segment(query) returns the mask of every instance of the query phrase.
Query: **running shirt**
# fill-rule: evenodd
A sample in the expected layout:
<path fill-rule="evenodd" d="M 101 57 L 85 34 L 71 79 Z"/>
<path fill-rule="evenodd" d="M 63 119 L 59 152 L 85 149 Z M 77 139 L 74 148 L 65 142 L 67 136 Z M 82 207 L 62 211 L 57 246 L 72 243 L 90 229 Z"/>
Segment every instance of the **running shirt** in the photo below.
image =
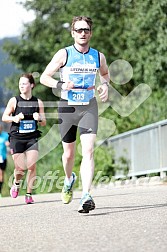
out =
<path fill-rule="evenodd" d="M 61 92 L 61 98 L 67 100 L 69 105 L 84 105 L 89 104 L 89 102 L 95 95 L 95 88 L 94 90 L 95 85 L 96 75 L 100 66 L 100 59 L 99 52 L 93 48 L 89 48 L 89 50 L 87 53 L 83 53 L 79 52 L 73 45 L 65 48 L 67 52 L 67 57 L 66 64 L 62 67 L 60 69 L 60 76 L 61 80 L 65 82 L 70 81 L 74 82 L 74 89 L 70 90 L 71 91 L 63 90 Z"/>
<path fill-rule="evenodd" d="M 37 120 L 36 122 L 33 118 L 33 114 L 34 112 L 38 112 L 39 114 L 39 109 L 38 100 L 36 97 L 32 96 L 30 100 L 26 100 L 21 97 L 22 96 L 17 96 L 16 99 L 16 108 L 12 116 L 14 116 L 22 112 L 24 116 L 24 120 L 23 118 L 19 123 L 12 122 L 10 130 L 10 136 L 21 139 L 29 139 L 36 138 L 40 136 L 40 132 L 38 129 Z"/>
<path fill-rule="evenodd" d="M 2 131 L 0 134 L 0 163 L 3 163 L 4 161 L 7 157 L 7 148 L 5 143 L 8 141 L 9 136 L 7 132 Z"/>

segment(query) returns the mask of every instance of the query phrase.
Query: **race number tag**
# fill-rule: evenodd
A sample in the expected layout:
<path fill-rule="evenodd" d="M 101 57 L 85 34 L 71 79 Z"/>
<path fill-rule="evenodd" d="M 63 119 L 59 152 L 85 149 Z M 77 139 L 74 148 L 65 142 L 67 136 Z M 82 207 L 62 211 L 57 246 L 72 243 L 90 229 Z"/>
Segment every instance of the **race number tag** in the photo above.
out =
<path fill-rule="evenodd" d="M 4 162 L 3 157 L 4 156 L 0 155 L 0 163 L 3 163 Z"/>
<path fill-rule="evenodd" d="M 21 120 L 20 123 L 19 129 L 19 133 L 27 133 L 34 132 L 36 129 L 36 125 L 35 120 Z"/>
<path fill-rule="evenodd" d="M 88 105 L 89 103 L 89 98 L 88 93 L 90 93 L 86 90 L 82 89 L 73 89 L 69 91 L 68 92 L 68 105 Z"/>

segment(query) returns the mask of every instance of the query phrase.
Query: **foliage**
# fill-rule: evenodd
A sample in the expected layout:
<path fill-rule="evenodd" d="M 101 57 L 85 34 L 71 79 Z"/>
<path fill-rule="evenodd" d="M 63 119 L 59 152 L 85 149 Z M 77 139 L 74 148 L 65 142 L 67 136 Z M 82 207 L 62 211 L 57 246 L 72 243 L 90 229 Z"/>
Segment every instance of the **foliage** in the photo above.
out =
<path fill-rule="evenodd" d="M 160 87 L 165 87 L 166 83 L 167 53 L 167 21 L 166 17 L 167 3 L 165 0 L 155 1 L 148 0 L 150 1 L 130 1 L 131 3 L 128 8 L 126 14 L 125 24 L 126 28 L 123 33 L 121 37 L 125 43 L 126 47 L 123 53 L 123 57 L 131 63 L 134 68 L 134 72 L 135 80 L 149 84 L 152 88 L 162 86 Z"/>
<path fill-rule="evenodd" d="M 167 119 L 166 118 L 166 113 L 167 109 L 166 100 L 167 90 L 164 88 L 165 89 L 153 90 L 151 94 L 140 106 L 135 109 L 133 113 L 126 117 L 123 117 L 117 114 L 111 107 L 106 110 L 102 115 L 104 117 L 114 121 L 116 128 L 114 135 L 115 135 L 134 129 L 159 121 Z"/>
<path fill-rule="evenodd" d="M 133 77 L 129 82 L 124 85 L 118 85 L 112 83 L 113 87 L 120 92 L 122 96 L 128 95 L 135 87 L 141 83 L 147 83 L 151 88 L 152 92 L 148 99 L 143 103 L 132 113 L 128 117 L 123 117 L 118 114 L 110 107 L 103 113 L 103 117 L 113 120 L 116 126 L 115 135 L 135 128 L 161 120 L 166 119 L 166 97 L 167 71 L 167 21 L 166 17 L 167 9 L 167 4 L 166 0 L 161 0 L 157 1 L 153 0 L 144 1 L 130 0 L 87 0 L 83 1 L 73 0 L 67 0 L 47 1 L 41 0 L 27 1 L 22 5 L 28 10 L 33 10 L 36 16 L 34 21 L 25 25 L 25 28 L 17 43 L 6 41 L 4 50 L 8 52 L 10 59 L 20 71 L 27 72 L 36 72 L 36 87 L 33 94 L 45 101 L 54 101 L 58 98 L 53 94 L 51 89 L 39 84 L 39 77 L 57 50 L 73 43 L 70 32 L 70 25 L 72 17 L 83 15 L 92 17 L 94 23 L 93 28 L 93 37 L 91 41 L 91 46 L 96 48 L 105 54 L 109 66 L 114 61 L 118 59 L 123 59 L 129 62 L 133 69 Z M 95 153 L 95 159 L 97 171 L 102 169 L 103 175 L 108 174 L 113 175 L 115 167 L 113 154 L 106 147 L 99 147 Z M 61 160 L 57 155 L 63 151 L 59 145 L 55 150 L 39 161 L 39 173 L 44 172 L 49 167 L 56 169 L 62 170 Z M 6 86 L 15 92 L 17 92 L 15 83 L 18 83 L 18 75 L 16 75 L 6 81 Z M 80 155 L 76 156 L 75 168 L 78 172 L 81 159 Z M 48 120 L 49 127 L 53 124 L 53 120 Z M 52 108 L 50 112 L 55 112 L 56 108 Z M 43 131 L 47 133 L 48 128 Z M 46 107 L 46 112 L 50 109 Z M 59 78 L 56 74 L 55 78 Z"/>
<path fill-rule="evenodd" d="M 25 29 L 21 36 L 18 44 L 10 43 L 6 42 L 5 49 L 9 52 L 11 60 L 15 63 L 17 67 L 23 71 L 36 72 L 41 73 L 52 57 L 57 50 L 70 44 L 73 42 L 68 26 L 64 25 L 70 24 L 73 16 L 82 15 L 91 16 L 94 22 L 93 37 L 91 41 L 91 45 L 104 53 L 106 56 L 108 64 L 117 59 L 124 59 L 130 62 L 133 68 L 134 72 L 132 83 L 148 83 L 151 87 L 158 86 L 164 87 L 166 83 L 167 35 L 167 23 L 166 14 L 167 4 L 165 0 L 155 1 L 138 1 L 124 0 L 116 1 L 96 0 L 87 0 L 82 2 L 75 0 L 53 1 L 36 0 L 32 1 L 26 1 L 23 5 L 28 9 L 35 11 L 36 19 L 31 23 L 25 25 Z M 46 89 L 43 95 L 47 93 L 49 89 Z"/>
<path fill-rule="evenodd" d="M 18 43 L 8 42 L 6 41 L 4 49 L 9 53 L 10 59 L 21 71 L 34 72 L 40 73 L 36 79 L 37 86 L 33 94 L 44 100 L 53 100 L 58 99 L 53 94 L 51 89 L 39 84 L 39 76 L 57 50 L 70 44 L 73 42 L 68 25 L 70 23 L 73 16 L 82 15 L 91 16 L 94 22 L 93 29 L 93 37 L 90 44 L 105 54 L 108 64 L 112 63 L 115 59 L 125 59 L 133 66 L 133 78 L 125 85 L 116 85 L 112 84 L 122 95 L 126 95 L 136 87 L 139 83 L 146 83 L 152 88 L 153 92 L 158 92 L 158 87 L 165 88 L 167 79 L 166 74 L 167 45 L 166 41 L 167 23 L 166 14 L 167 4 L 165 0 L 155 1 L 124 1 L 88 0 L 81 2 L 75 0 L 51 1 L 46 2 L 42 0 L 25 1 L 24 7 L 35 12 L 36 18 L 32 23 L 25 25 L 25 29 L 20 38 Z M 16 90 L 12 82 L 16 82 L 17 78 L 13 77 L 5 84 L 12 89 Z M 128 130 L 133 127 L 128 123 Z M 143 120 L 143 125 L 148 122 Z"/>

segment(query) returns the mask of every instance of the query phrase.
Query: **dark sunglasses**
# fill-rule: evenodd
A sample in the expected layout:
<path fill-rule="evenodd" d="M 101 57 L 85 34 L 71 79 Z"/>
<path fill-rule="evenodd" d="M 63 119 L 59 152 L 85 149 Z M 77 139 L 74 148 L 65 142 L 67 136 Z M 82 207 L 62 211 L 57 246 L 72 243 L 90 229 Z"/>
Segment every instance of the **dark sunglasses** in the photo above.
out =
<path fill-rule="evenodd" d="M 90 30 L 89 28 L 82 28 L 78 29 L 74 29 L 74 31 L 80 34 L 84 31 L 85 34 L 87 34 L 91 31 Z"/>

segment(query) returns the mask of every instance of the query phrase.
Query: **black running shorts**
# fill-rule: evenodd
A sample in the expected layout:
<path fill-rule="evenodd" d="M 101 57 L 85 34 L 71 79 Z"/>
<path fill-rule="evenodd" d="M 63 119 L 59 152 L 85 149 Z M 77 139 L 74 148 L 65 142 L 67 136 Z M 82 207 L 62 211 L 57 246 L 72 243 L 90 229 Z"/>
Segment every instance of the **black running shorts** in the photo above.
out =
<path fill-rule="evenodd" d="M 4 163 L 0 163 L 0 168 L 1 170 L 5 170 L 7 165 L 7 160 L 6 159 L 2 162 Z"/>
<path fill-rule="evenodd" d="M 18 139 L 11 137 L 10 138 L 10 146 L 11 154 L 22 153 L 26 151 L 33 150 L 37 150 L 38 152 L 38 139 L 32 139 L 26 140 Z"/>
<path fill-rule="evenodd" d="M 95 98 L 91 99 L 88 105 L 68 105 L 67 101 L 62 99 L 59 103 L 58 109 L 59 119 L 59 126 L 61 137 L 63 142 L 70 143 L 75 141 L 76 139 L 77 129 L 79 129 L 80 135 L 85 134 L 97 134 L 98 124 L 98 108 L 96 98 L 94 97 Z"/>

